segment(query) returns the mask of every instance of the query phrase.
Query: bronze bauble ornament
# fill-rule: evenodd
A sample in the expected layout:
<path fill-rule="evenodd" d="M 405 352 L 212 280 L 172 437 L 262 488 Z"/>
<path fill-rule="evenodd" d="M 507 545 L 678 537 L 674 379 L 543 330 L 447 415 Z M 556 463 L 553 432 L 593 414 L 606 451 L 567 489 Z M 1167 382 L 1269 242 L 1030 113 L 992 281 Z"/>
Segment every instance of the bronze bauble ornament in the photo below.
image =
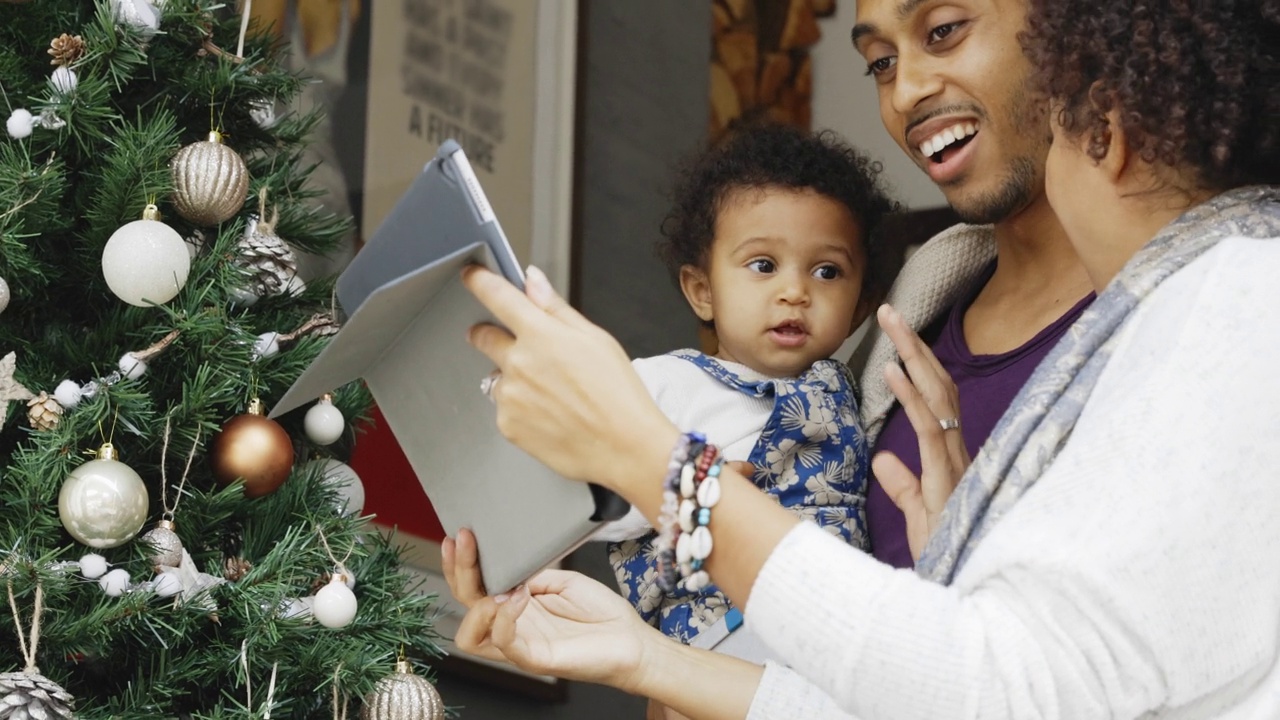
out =
<path fill-rule="evenodd" d="M 228 220 L 239 212 L 246 200 L 249 184 L 248 170 L 244 160 L 233 150 L 224 144 L 220 133 L 212 131 L 207 140 L 190 144 L 180 149 L 171 162 L 171 169 L 174 186 L 173 204 L 178 213 L 188 221 L 201 226 L 213 226 Z"/>
<path fill-rule="evenodd" d="M 255 398 L 250 404 L 247 412 L 228 421 L 213 442 L 209 454 L 215 479 L 224 486 L 243 478 L 245 496 L 253 498 L 267 495 L 278 489 L 290 475 L 294 461 L 293 445 L 288 433 L 277 423 L 265 417 L 261 401 Z"/>
<path fill-rule="evenodd" d="M 378 681 L 372 693 L 365 698 L 360 715 L 361 720 L 445 720 L 445 707 L 435 687 L 427 680 L 414 674 L 410 663 L 405 660 L 399 660 L 394 673 Z"/>

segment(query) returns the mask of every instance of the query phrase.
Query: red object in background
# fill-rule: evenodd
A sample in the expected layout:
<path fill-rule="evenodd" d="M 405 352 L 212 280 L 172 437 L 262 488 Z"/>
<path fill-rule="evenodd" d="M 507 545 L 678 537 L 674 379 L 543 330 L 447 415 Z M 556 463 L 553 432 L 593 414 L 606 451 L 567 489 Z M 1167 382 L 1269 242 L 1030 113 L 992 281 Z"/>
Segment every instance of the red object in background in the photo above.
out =
<path fill-rule="evenodd" d="M 371 413 L 371 422 L 358 435 L 349 464 L 361 479 L 366 495 L 364 514 L 377 516 L 374 521 L 383 526 L 396 527 L 399 531 L 441 543 L 445 537 L 445 532 L 419 481 L 379 408 L 374 407 Z"/>

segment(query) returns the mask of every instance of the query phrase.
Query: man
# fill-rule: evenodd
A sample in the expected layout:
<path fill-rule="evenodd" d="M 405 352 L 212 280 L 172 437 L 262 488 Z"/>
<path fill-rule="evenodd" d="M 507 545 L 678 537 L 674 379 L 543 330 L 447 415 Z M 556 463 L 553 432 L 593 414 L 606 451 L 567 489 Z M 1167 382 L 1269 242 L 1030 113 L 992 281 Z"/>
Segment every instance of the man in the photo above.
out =
<path fill-rule="evenodd" d="M 1032 70 L 1017 40 L 1025 22 L 1026 0 L 859 0 L 852 42 L 876 82 L 883 125 L 907 155 L 938 185 L 965 225 L 950 229 L 930 240 L 910 259 L 895 283 L 888 299 L 930 346 L 957 386 L 964 445 L 974 455 L 1035 367 L 1092 297 L 1089 281 L 1044 195 L 1044 165 L 1051 139 L 1045 110 L 1031 101 L 1027 87 Z M 902 512 L 924 515 L 918 481 L 920 462 L 916 434 L 889 391 L 882 372 L 886 363 L 898 361 L 889 339 L 874 329 L 864 346 L 862 415 L 877 454 L 867 508 L 874 555 L 901 568 L 912 565 Z"/>

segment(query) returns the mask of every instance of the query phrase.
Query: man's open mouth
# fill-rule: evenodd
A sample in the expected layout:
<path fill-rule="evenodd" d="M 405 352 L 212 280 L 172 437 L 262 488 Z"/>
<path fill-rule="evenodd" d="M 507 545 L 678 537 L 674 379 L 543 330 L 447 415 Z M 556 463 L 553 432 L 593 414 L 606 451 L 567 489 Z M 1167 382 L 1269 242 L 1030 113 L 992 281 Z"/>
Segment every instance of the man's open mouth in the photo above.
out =
<path fill-rule="evenodd" d="M 961 121 L 935 134 L 919 145 L 919 151 L 932 162 L 939 164 L 945 162 L 950 156 L 969 143 L 978 131 L 977 123 L 970 121 Z"/>

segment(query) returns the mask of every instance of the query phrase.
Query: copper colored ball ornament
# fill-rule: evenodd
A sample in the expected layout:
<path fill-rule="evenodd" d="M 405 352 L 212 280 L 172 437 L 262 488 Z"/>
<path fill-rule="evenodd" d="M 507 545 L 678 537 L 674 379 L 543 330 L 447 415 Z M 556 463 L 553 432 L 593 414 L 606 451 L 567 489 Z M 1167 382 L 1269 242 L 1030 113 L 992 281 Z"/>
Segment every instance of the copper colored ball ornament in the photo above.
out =
<path fill-rule="evenodd" d="M 414 674 L 410 662 L 399 660 L 394 673 L 378 681 L 372 693 L 365 698 L 360 715 L 361 720 L 445 720 L 445 709 L 442 700 L 434 686 L 427 680 Z"/>
<path fill-rule="evenodd" d="M 180 149 L 171 162 L 171 170 L 174 187 L 173 203 L 179 214 L 190 222 L 204 226 L 214 226 L 229 219 L 242 209 L 247 196 L 249 183 L 248 169 L 243 159 L 233 150 L 224 144 L 220 133 L 212 131 L 207 140 L 190 144 Z"/>
<path fill-rule="evenodd" d="M 245 496 L 253 498 L 267 495 L 278 489 L 290 475 L 294 461 L 293 445 L 288 433 L 277 423 L 264 416 L 262 403 L 254 398 L 247 412 L 228 421 L 213 442 L 209 454 L 215 479 L 224 486 L 243 478 Z"/>

